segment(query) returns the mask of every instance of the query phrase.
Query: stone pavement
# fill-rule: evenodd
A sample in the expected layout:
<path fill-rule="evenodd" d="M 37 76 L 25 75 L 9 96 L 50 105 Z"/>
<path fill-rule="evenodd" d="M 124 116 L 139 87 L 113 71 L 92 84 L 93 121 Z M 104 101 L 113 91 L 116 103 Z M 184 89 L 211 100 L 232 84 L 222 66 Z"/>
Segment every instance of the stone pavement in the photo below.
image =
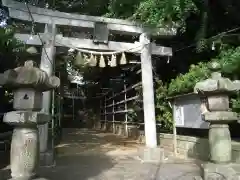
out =
<path fill-rule="evenodd" d="M 57 156 L 56 167 L 40 168 L 39 172 L 39 176 L 44 179 L 51 180 L 126 180 L 193 180 L 195 176 L 199 176 L 199 166 L 193 163 L 186 163 L 180 162 L 180 163 L 169 157 L 166 163 L 158 164 L 150 164 L 142 163 L 138 156 L 137 151 L 140 145 L 133 141 L 124 139 L 123 137 L 119 137 L 108 133 L 102 133 L 98 131 L 78 129 L 65 129 L 63 133 L 63 139 L 60 145 L 56 147 Z M 0 180 L 5 180 L 9 174 L 9 168 L 3 168 L 0 174 Z"/>

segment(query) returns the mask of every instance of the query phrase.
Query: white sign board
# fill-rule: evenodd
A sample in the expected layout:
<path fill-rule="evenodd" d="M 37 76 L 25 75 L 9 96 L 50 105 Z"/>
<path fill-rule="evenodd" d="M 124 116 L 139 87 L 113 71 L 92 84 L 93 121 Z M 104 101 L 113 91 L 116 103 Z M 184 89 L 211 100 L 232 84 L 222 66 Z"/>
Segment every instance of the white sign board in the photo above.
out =
<path fill-rule="evenodd" d="M 184 126 L 184 110 L 182 106 L 178 106 L 176 107 L 175 105 L 175 122 L 176 126 Z"/>

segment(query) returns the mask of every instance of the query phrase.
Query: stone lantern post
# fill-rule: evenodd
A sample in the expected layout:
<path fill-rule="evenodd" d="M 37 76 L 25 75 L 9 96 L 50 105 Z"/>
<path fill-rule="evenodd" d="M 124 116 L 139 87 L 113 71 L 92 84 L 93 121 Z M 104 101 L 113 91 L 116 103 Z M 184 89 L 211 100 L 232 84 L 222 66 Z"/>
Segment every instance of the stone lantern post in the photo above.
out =
<path fill-rule="evenodd" d="M 203 165 L 203 176 L 204 180 L 216 179 L 221 180 L 234 180 L 238 177 L 237 173 L 237 169 L 238 165 L 232 164 L 231 161 L 232 155 L 231 138 L 228 123 L 238 120 L 238 113 L 232 112 L 229 106 L 229 94 L 240 89 L 239 81 L 231 81 L 230 79 L 222 77 L 220 71 L 220 66 L 217 62 L 213 62 L 210 67 L 212 71 L 211 78 L 201 82 L 198 82 L 194 88 L 195 92 L 201 95 L 202 104 L 201 109 L 204 120 L 210 122 L 209 130 L 209 134 L 210 162 Z"/>
<path fill-rule="evenodd" d="M 54 76 L 50 77 L 47 74 L 47 73 L 35 67 L 33 61 L 26 61 L 24 66 L 9 70 L 5 71 L 1 76 L 2 80 L 1 84 L 6 88 L 12 89 L 14 93 L 14 97 L 13 106 L 16 111 L 9 112 L 4 115 L 4 122 L 15 126 L 13 133 L 11 145 L 10 163 L 11 169 L 11 175 L 13 180 L 26 180 L 30 179 L 35 176 L 38 165 L 39 159 L 39 137 L 38 132 L 37 125 L 46 123 L 52 119 L 50 115 L 39 112 L 42 108 L 42 92 L 50 90 L 56 88 L 60 85 L 60 79 Z"/>

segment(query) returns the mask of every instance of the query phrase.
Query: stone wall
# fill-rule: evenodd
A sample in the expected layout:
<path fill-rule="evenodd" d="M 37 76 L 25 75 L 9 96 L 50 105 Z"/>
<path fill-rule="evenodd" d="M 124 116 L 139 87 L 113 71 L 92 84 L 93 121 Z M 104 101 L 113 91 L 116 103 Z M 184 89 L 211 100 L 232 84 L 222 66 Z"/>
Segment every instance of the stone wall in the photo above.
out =
<path fill-rule="evenodd" d="M 105 122 L 103 121 L 99 122 L 95 122 L 94 124 L 94 128 L 100 130 L 106 131 L 107 132 L 111 132 L 118 135 L 122 136 L 126 136 L 130 138 L 138 139 L 139 137 L 139 131 L 137 126 L 135 125 L 127 125 L 126 127 L 126 124 L 121 122 L 114 122 L 116 123 L 108 122 L 105 125 Z"/>
<path fill-rule="evenodd" d="M 177 150 L 179 154 L 180 155 L 186 158 L 193 158 L 203 160 L 207 160 L 209 155 L 208 139 L 204 138 L 200 138 L 192 136 L 186 136 L 178 135 L 177 138 Z M 127 136 L 131 138 L 137 139 L 139 143 L 145 143 L 144 131 L 138 131 L 137 127 L 131 126 L 128 127 L 128 136 L 126 133 L 126 125 L 122 123 L 116 123 L 114 124 L 115 132 L 113 129 L 113 123 L 108 122 L 106 126 L 105 127 L 105 123 L 102 121 L 101 123 L 99 122 L 95 124 L 95 128 L 97 129 L 115 133 L 115 134 L 123 136 Z M 159 134 L 158 134 L 161 147 L 168 150 L 173 152 L 173 135 L 171 134 L 161 133 Z M 232 141 L 232 158 L 233 162 L 235 162 L 240 163 L 240 141 Z"/>
<path fill-rule="evenodd" d="M 207 160 L 209 155 L 208 140 L 205 138 L 200 138 L 192 136 L 184 136 L 178 135 L 177 138 L 177 147 L 178 153 L 186 158 L 194 158 L 203 160 Z M 159 138 L 161 146 L 166 149 L 173 150 L 173 135 L 171 134 L 165 134 L 161 133 L 160 135 L 159 133 Z M 234 141 L 232 141 L 232 161 L 235 162 L 240 163 L 240 142 Z"/>

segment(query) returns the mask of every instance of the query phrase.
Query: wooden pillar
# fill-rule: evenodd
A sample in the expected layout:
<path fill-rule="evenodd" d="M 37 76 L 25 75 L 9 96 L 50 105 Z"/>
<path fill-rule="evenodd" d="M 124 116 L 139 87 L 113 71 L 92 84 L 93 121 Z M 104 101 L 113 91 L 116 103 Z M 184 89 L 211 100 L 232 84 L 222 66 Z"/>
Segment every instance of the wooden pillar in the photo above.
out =
<path fill-rule="evenodd" d="M 62 89 L 60 85 L 59 89 L 58 98 L 58 127 L 61 128 L 62 128 L 61 125 L 62 109 L 62 98 L 61 100 L 63 93 L 62 95 L 62 90 L 60 89 Z M 61 76 L 61 72 L 59 72 L 59 79 Z"/>
<path fill-rule="evenodd" d="M 100 97 L 99 108 L 100 108 L 99 117 L 96 128 L 99 129 L 101 129 L 102 113 L 103 108 L 102 105 L 102 99 L 101 101 L 102 97 Z"/>
<path fill-rule="evenodd" d="M 55 24 L 46 24 L 45 26 L 45 30 L 44 32 L 46 37 L 48 37 L 48 39 L 43 46 L 42 51 L 41 61 L 40 65 L 40 69 L 44 70 L 48 75 L 52 75 L 53 71 L 54 64 L 55 48 L 55 42 L 56 28 Z M 48 137 L 48 124 L 43 124 L 45 125 L 39 125 L 40 143 L 40 152 L 43 153 L 47 151 Z M 50 114 L 51 98 L 51 91 L 47 91 L 43 93 L 43 107 L 42 111 L 46 113 Z"/>
<path fill-rule="evenodd" d="M 126 92 L 127 88 L 126 85 L 126 81 L 124 78 L 124 101 L 125 113 L 124 111 L 125 115 L 125 119 L 124 123 L 125 129 L 125 136 L 129 137 L 128 136 L 128 114 L 127 99 L 127 90 Z"/>
<path fill-rule="evenodd" d="M 104 99 L 104 130 L 108 129 L 107 128 L 107 106 L 106 108 L 107 104 L 107 99 L 105 94 Z"/>
<path fill-rule="evenodd" d="M 75 121 L 75 97 L 73 92 L 71 92 L 72 96 L 72 117 L 74 123 Z"/>
<path fill-rule="evenodd" d="M 112 128 L 114 134 L 115 132 L 115 102 L 114 95 L 114 91 L 112 91 L 112 98 L 113 96 L 112 103 L 112 119 L 113 123 L 112 121 L 113 130 Z"/>
<path fill-rule="evenodd" d="M 142 77 L 143 98 L 144 116 L 144 124 L 145 134 L 146 146 L 150 148 L 154 148 L 157 147 L 156 123 L 155 114 L 154 93 L 153 80 L 152 65 L 151 54 L 151 50 L 150 37 L 145 33 L 144 33 L 140 35 L 140 42 L 142 45 L 141 59 Z"/>

